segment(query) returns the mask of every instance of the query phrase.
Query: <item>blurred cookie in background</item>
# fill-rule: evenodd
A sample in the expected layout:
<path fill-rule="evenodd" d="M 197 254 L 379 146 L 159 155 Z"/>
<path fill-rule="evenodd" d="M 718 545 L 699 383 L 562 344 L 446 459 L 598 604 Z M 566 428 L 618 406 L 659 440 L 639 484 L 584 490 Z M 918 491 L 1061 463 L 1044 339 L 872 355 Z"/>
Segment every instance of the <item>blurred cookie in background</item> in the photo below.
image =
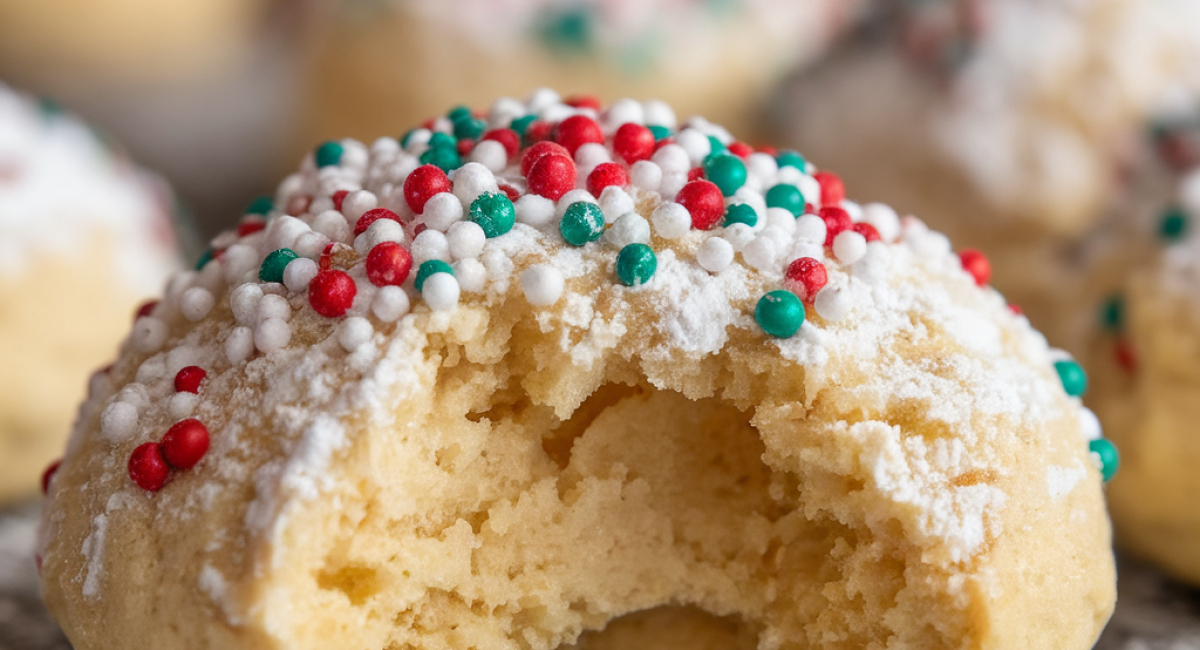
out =
<path fill-rule="evenodd" d="M 0 79 L 61 102 L 120 139 L 139 161 L 170 178 L 186 204 L 195 210 L 202 229 L 210 233 L 227 224 L 220 216 L 234 213 L 252 195 L 268 184 L 283 161 L 297 122 L 293 119 L 299 85 L 298 29 L 302 4 L 269 0 L 75 0 L 54 3 L 12 0 L 0 3 Z"/>
<path fill-rule="evenodd" d="M 322 5 L 323 14 L 313 39 L 314 69 L 310 90 L 309 141 L 348 136 L 362 138 L 398 131 L 458 105 L 487 106 L 496 96 L 522 95 L 540 87 L 553 87 L 567 96 L 585 92 L 607 102 L 622 96 L 662 100 L 674 106 L 682 117 L 699 113 L 740 133 L 758 132 L 757 112 L 771 87 L 796 65 L 814 58 L 848 25 L 862 4 L 861 0 L 612 0 L 332 0 Z"/>
<path fill-rule="evenodd" d="M 0 502 L 38 491 L 40 473 L 61 453 L 77 406 L 87 389 L 89 374 L 112 359 L 140 301 L 159 292 L 168 274 L 178 266 L 178 241 L 171 221 L 174 199 L 161 180 L 135 167 L 111 142 L 52 103 L 25 95 L 0 84 L 0 360 Z"/>
<path fill-rule="evenodd" d="M 823 164 L 845 170 L 847 183 L 874 189 L 877 198 L 915 214 L 966 246 L 984 250 L 996 268 L 997 286 L 1054 339 L 1063 317 L 1060 297 L 1072 295 L 1080 276 L 1074 241 L 1094 224 L 1113 195 L 1122 159 L 1146 116 L 1158 106 L 1200 87 L 1200 4 L 1183 0 L 970 0 L 874 1 L 870 19 L 822 65 L 793 79 L 772 106 L 773 123 L 794 145 Z"/>

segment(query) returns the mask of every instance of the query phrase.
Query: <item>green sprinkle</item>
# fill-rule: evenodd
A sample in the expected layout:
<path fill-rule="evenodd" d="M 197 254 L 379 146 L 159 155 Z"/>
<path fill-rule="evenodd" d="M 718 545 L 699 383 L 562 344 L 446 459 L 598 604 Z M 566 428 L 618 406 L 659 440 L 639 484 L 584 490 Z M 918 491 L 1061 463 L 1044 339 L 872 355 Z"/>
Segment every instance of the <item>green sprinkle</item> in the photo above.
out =
<path fill-rule="evenodd" d="M 531 123 L 537 119 L 536 115 L 527 115 L 513 119 L 509 127 L 518 133 L 518 135 L 523 136 Z"/>
<path fill-rule="evenodd" d="M 456 169 L 462 165 L 461 159 L 454 147 L 449 147 L 441 146 L 439 147 L 433 147 L 427 150 L 420 155 L 419 160 L 422 164 L 432 164 L 447 172 Z"/>
<path fill-rule="evenodd" d="M 424 262 L 420 265 L 414 280 L 414 285 L 418 293 L 422 291 L 424 283 L 431 275 L 441 272 L 447 273 L 454 275 L 453 269 L 450 264 L 437 259 Z"/>
<path fill-rule="evenodd" d="M 508 233 L 513 227 L 515 222 L 515 209 L 510 199 L 504 193 L 483 193 L 470 204 L 468 219 L 480 225 L 488 239 Z"/>
<path fill-rule="evenodd" d="M 792 336 L 799 330 L 805 319 L 805 310 L 800 300 L 794 293 L 784 290 L 775 290 L 766 294 L 758 301 L 755 311 L 755 320 L 766 333 L 777 338 L 788 338 Z"/>
<path fill-rule="evenodd" d="M 655 253 L 648 245 L 640 243 L 633 243 L 622 248 L 617 257 L 616 264 L 616 272 L 620 281 L 627 286 L 635 287 L 647 283 L 654 274 L 657 268 L 657 261 Z"/>
<path fill-rule="evenodd" d="M 487 125 L 481 120 L 468 116 L 467 118 L 459 120 L 453 122 L 455 138 L 477 140 L 483 133 Z"/>
<path fill-rule="evenodd" d="M 799 189 L 793 185 L 782 183 L 770 188 L 766 194 L 765 198 L 768 207 L 782 208 L 787 210 L 797 218 L 805 212 L 805 200 Z"/>
<path fill-rule="evenodd" d="M 1089 451 L 1096 455 L 1100 463 L 1100 469 L 1104 482 L 1109 482 L 1119 469 L 1119 455 L 1116 446 L 1109 440 L 1103 438 L 1100 438 L 1089 441 Z"/>
<path fill-rule="evenodd" d="M 1173 207 L 1165 212 L 1160 221 L 1159 234 L 1164 240 L 1171 241 L 1178 241 L 1185 235 L 1188 225 L 1188 218 L 1185 212 L 1179 207 Z"/>
<path fill-rule="evenodd" d="M 647 128 L 651 131 L 656 141 L 660 141 L 671 136 L 671 129 L 665 126 L 657 125 L 649 125 Z"/>
<path fill-rule="evenodd" d="M 464 105 L 459 105 L 448 112 L 445 116 L 453 122 L 456 122 L 460 120 L 473 117 L 470 109 Z"/>
<path fill-rule="evenodd" d="M 1114 331 L 1118 331 L 1122 328 L 1124 319 L 1124 300 L 1122 296 L 1118 295 L 1114 295 L 1107 298 L 1101 306 L 1099 317 L 1102 327 L 1107 330 Z"/>
<path fill-rule="evenodd" d="M 557 13 L 551 13 L 543 14 L 539 31 L 543 42 L 552 49 L 570 53 L 577 53 L 586 51 L 591 47 L 593 38 L 593 21 L 587 6 L 568 7 Z"/>
<path fill-rule="evenodd" d="M 316 165 L 320 168 L 339 165 L 344 151 L 344 149 L 341 143 L 336 141 L 326 141 L 319 146 L 315 151 L 315 159 Z"/>
<path fill-rule="evenodd" d="M 758 220 L 757 214 L 753 207 L 748 204 L 741 203 L 729 205 L 726 209 L 723 225 L 727 227 L 736 223 L 741 223 L 752 227 L 756 225 Z"/>
<path fill-rule="evenodd" d="M 255 215 L 266 215 L 274 208 L 274 202 L 272 197 L 267 195 L 260 195 L 251 201 L 246 209 L 245 213 Z"/>
<path fill-rule="evenodd" d="M 560 224 L 560 231 L 565 240 L 572 245 L 579 246 L 598 239 L 603 235 L 605 226 L 604 216 L 599 206 L 593 203 L 581 201 L 570 204 L 566 210 Z"/>
<path fill-rule="evenodd" d="M 452 135 L 440 132 L 434 132 L 431 135 L 427 143 L 430 148 L 449 148 L 457 150 L 457 139 Z"/>
<path fill-rule="evenodd" d="M 779 154 L 776 158 L 777 165 L 782 168 L 786 166 L 795 168 L 802 172 L 807 172 L 807 163 L 804 157 L 797 152 L 793 151 L 786 151 Z"/>
<path fill-rule="evenodd" d="M 410 129 L 401 137 L 399 141 L 402 148 L 407 149 L 412 137 L 417 129 Z"/>
<path fill-rule="evenodd" d="M 259 275 L 259 279 L 264 282 L 275 283 L 282 283 L 285 268 L 292 261 L 299 257 L 292 249 L 282 248 L 273 251 L 266 256 L 260 268 Z"/>
<path fill-rule="evenodd" d="M 736 156 L 725 153 L 718 153 L 707 158 L 704 164 L 704 170 L 706 178 L 715 184 L 721 191 L 723 195 L 727 197 L 731 196 L 746 183 L 747 175 L 747 170 L 742 160 Z"/>
<path fill-rule="evenodd" d="M 711 135 L 707 137 L 710 144 L 710 155 L 718 155 L 727 153 L 727 147 L 716 137 Z"/>
<path fill-rule="evenodd" d="M 215 258 L 215 250 L 210 247 L 201 254 L 194 267 L 196 271 L 200 271 L 210 262 Z"/>
<path fill-rule="evenodd" d="M 1054 365 L 1059 376 L 1064 389 L 1068 395 L 1075 396 L 1081 396 L 1086 392 L 1087 384 L 1087 379 L 1086 374 L 1082 367 L 1076 362 L 1072 360 L 1059 360 Z"/>

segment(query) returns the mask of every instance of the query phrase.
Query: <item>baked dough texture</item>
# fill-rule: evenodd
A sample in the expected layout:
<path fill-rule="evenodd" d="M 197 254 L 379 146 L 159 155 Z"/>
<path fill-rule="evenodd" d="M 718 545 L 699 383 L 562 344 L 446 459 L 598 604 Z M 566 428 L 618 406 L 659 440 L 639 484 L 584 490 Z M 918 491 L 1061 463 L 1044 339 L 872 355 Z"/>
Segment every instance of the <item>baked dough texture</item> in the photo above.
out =
<path fill-rule="evenodd" d="M 39 475 L 60 454 L 89 373 L 111 361 L 139 302 L 161 290 L 161 283 L 175 267 L 175 242 L 165 202 L 170 198 L 159 182 L 136 169 L 76 119 L 0 84 L 0 360 L 0 502 L 37 492 Z"/>
<path fill-rule="evenodd" d="M 39 549 L 45 601 L 77 650 L 140 648 L 317 649 L 626 647 L 659 639 L 697 639 L 688 647 L 1089 649 L 1113 610 L 1115 574 L 1100 478 L 1081 432 L 1081 406 L 1066 394 L 1052 363 L 1061 357 L 993 289 L 978 286 L 942 237 L 915 219 L 869 210 L 878 241 L 825 247 L 813 217 L 764 206 L 763 192 L 778 185 L 805 186 L 813 206 L 854 208 L 803 171 L 763 152 L 746 153 L 746 183 L 728 200 L 758 213 L 756 226 L 699 228 L 704 210 L 690 200 L 708 181 L 669 186 L 676 155 L 696 164 L 736 142 L 702 119 L 679 124 L 653 159 L 667 174 L 603 190 L 595 213 L 614 216 L 600 240 L 570 246 L 574 220 L 594 198 L 574 189 L 543 215 L 539 167 L 519 171 L 531 149 L 500 163 L 491 179 L 471 163 L 455 169 L 450 197 L 483 207 L 507 189 L 518 195 L 515 224 L 474 250 L 427 204 L 415 212 L 404 190 L 427 148 L 428 132 L 362 145 L 350 140 L 323 145 L 280 185 L 266 229 L 218 237 L 203 270 L 178 275 L 155 310 L 136 324 L 115 365 L 87 399 L 46 503 Z M 797 332 L 783 338 L 760 298 L 785 286 L 791 252 L 766 259 L 765 242 L 815 254 L 829 274 Z M 164 432 L 185 417 L 202 422 L 212 442 L 194 468 L 172 470 L 166 484 L 135 483 L 128 468 L 135 449 L 167 449 Z M 389 229 L 416 261 L 403 285 L 376 287 L 367 274 L 381 232 Z M 304 275 L 305 268 L 353 278 L 357 292 L 347 312 L 336 315 L 323 275 Z M 620 102 L 602 112 L 575 111 L 602 124 L 610 145 L 617 124 L 642 121 L 634 103 Z M 625 250 L 646 243 L 658 262 L 646 281 L 626 283 Z M 392 210 L 405 230 L 371 225 L 349 245 L 370 204 Z M 741 241 L 735 260 L 718 269 L 711 239 Z M 271 253 L 290 246 L 298 256 L 273 283 Z M 195 392 L 175 390 L 181 368 L 206 371 Z M 575 131 L 562 122 L 548 132 L 568 143 Z M 447 228 L 450 254 L 435 247 L 437 228 Z M 512 119 L 493 109 L 488 126 L 502 129 Z M 671 221 L 680 208 L 692 216 L 692 228 Z"/>

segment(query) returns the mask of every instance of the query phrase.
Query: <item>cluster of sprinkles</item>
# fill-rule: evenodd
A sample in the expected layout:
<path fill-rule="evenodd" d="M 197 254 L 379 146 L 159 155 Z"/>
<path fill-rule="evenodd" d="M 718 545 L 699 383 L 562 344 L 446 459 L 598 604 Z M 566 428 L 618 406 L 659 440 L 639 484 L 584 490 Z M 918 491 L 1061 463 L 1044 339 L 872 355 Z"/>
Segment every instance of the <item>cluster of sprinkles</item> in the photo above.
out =
<path fill-rule="evenodd" d="M 173 280 L 162 304 L 150 304 L 138 314 L 128 345 L 145 354 L 156 354 L 166 343 L 169 322 L 201 323 L 217 309 L 216 296 L 227 295 L 235 326 L 223 336 L 224 361 L 236 365 L 289 347 L 295 318 L 328 320 L 336 342 L 350 355 L 422 302 L 433 312 L 453 312 L 464 294 L 480 294 L 491 282 L 506 288 L 515 272 L 513 246 L 505 244 L 515 229 L 561 240 L 569 247 L 610 252 L 609 280 L 622 291 L 654 289 L 662 253 L 683 259 L 671 242 L 687 237 L 700 242 L 684 261 L 716 276 L 739 264 L 764 278 L 765 291 L 753 300 L 752 313 L 765 341 L 796 336 L 811 312 L 824 321 L 842 321 L 853 312 L 847 290 L 828 272 L 864 261 L 871 248 L 899 242 L 905 225 L 891 207 L 848 202 L 839 176 L 815 168 L 799 154 L 734 141 L 725 130 L 698 117 L 681 124 L 665 103 L 621 100 L 604 109 L 590 96 L 563 100 L 550 90 L 540 90 L 525 103 L 502 98 L 484 115 L 460 106 L 397 138 L 380 138 L 368 148 L 352 139 L 321 143 L 305 159 L 301 171 L 283 180 L 275 196 L 254 199 L 236 229 L 218 236 L 191 271 Z M 129 459 L 130 479 L 149 492 L 162 488 L 172 475 L 200 463 L 209 445 L 208 429 L 191 415 L 206 371 L 188 366 L 177 374 L 169 412 L 176 419 L 160 439 L 137 445 Z M 532 308 L 558 304 L 568 280 L 558 266 L 544 262 L 525 265 L 515 280 Z M 101 415 L 102 434 L 115 443 L 131 436 L 144 394 L 117 395 Z M 963 280 L 983 288 L 990 280 L 990 266 L 979 251 L 960 252 Z M 1082 393 L 1082 370 L 1068 358 L 1056 366 L 1068 394 Z M 1107 451 L 1093 446 L 1110 477 Z"/>

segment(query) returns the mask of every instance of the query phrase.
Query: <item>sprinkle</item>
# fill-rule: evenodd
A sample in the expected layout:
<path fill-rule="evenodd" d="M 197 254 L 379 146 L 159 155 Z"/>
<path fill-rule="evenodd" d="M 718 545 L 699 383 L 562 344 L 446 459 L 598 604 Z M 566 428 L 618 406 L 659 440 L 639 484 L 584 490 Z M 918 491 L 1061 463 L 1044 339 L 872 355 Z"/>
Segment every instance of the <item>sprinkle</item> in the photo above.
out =
<path fill-rule="evenodd" d="M 405 200 L 414 213 L 421 214 L 430 198 L 437 194 L 452 191 L 452 185 L 446 173 L 436 165 L 425 164 L 412 171 L 405 179 L 403 185 L 403 192 Z"/>
<path fill-rule="evenodd" d="M 367 255 L 365 263 L 367 279 L 375 286 L 401 285 L 408 278 L 413 262 L 412 255 L 404 248 L 395 242 L 383 242 L 373 247 Z"/>
<path fill-rule="evenodd" d="M 424 230 L 418 234 L 414 240 L 410 251 L 415 262 L 419 264 L 432 259 L 446 261 L 450 260 L 449 243 L 444 233 L 433 230 Z"/>
<path fill-rule="evenodd" d="M 41 478 L 42 494 L 48 494 L 51 483 L 61 465 L 61 459 L 59 459 L 50 464 L 43 472 Z"/>
<path fill-rule="evenodd" d="M 1073 396 L 1081 396 L 1086 392 L 1087 384 L 1087 376 L 1083 369 L 1075 360 L 1066 359 L 1055 361 L 1054 366 L 1058 374 L 1064 389 L 1067 394 Z"/>
<path fill-rule="evenodd" d="M 719 222 L 724 213 L 724 203 L 721 191 L 714 183 L 706 180 L 698 180 L 686 184 L 679 192 L 676 198 L 677 203 L 683 206 L 690 214 L 692 226 L 699 230 L 709 230 Z"/>
<path fill-rule="evenodd" d="M 875 227 L 868 223 L 863 223 L 854 223 L 851 229 L 863 237 L 867 243 L 871 242 L 882 241 L 882 237 Z"/>
<path fill-rule="evenodd" d="M 619 250 L 631 244 L 637 243 L 648 244 L 650 240 L 650 225 L 647 220 L 635 212 L 630 211 L 616 219 L 612 226 L 604 233 L 604 240 Z"/>
<path fill-rule="evenodd" d="M 1121 331 L 1124 319 L 1124 300 L 1122 296 L 1118 295 L 1113 295 L 1108 298 L 1102 303 L 1099 316 L 1100 323 L 1103 328 L 1110 331 Z"/>
<path fill-rule="evenodd" d="M 346 319 L 338 328 L 338 342 L 345 351 L 353 352 L 370 340 L 374 334 L 374 328 L 366 318 L 354 316 Z"/>
<path fill-rule="evenodd" d="M 598 239 L 604 234 L 605 222 L 602 210 L 596 204 L 581 201 L 569 204 L 560 223 L 560 231 L 564 239 L 573 246 L 582 246 L 587 243 Z"/>
<path fill-rule="evenodd" d="M 254 198 L 245 210 L 245 214 L 265 216 L 273 209 L 274 205 L 273 198 L 267 195 L 261 195 Z"/>
<path fill-rule="evenodd" d="M 173 417 L 179 419 L 190 417 L 193 413 L 199 401 L 199 396 L 192 393 L 181 392 L 173 394 L 168 403 L 168 413 Z"/>
<path fill-rule="evenodd" d="M 164 436 L 160 445 L 161 455 L 171 467 L 182 470 L 194 467 L 203 457 L 209 449 L 210 439 L 208 429 L 197 419 L 185 419 L 171 426 Z"/>
<path fill-rule="evenodd" d="M 385 242 L 390 242 L 399 244 L 403 242 L 405 238 L 403 227 L 397 222 L 390 219 L 380 219 L 372 223 L 365 233 L 356 237 L 354 248 L 361 255 L 365 255 L 372 247 Z"/>
<path fill-rule="evenodd" d="M 719 273 L 727 268 L 734 260 L 734 250 L 732 246 L 726 239 L 719 237 L 708 237 L 701 245 L 697 251 L 697 261 L 702 268 L 711 273 Z"/>
<path fill-rule="evenodd" d="M 532 165 L 527 180 L 529 192 L 556 201 L 575 186 L 577 175 L 575 163 L 566 155 L 550 154 L 539 157 Z"/>
<path fill-rule="evenodd" d="M 309 301 L 314 311 L 323 316 L 333 318 L 342 316 L 352 305 L 357 289 L 353 279 L 343 271 L 330 269 L 321 271 L 314 277 L 309 286 Z"/>
<path fill-rule="evenodd" d="M 869 203 L 863 207 L 863 222 L 874 226 L 882 241 L 893 242 L 900 236 L 900 224 L 899 217 L 894 209 L 884 203 Z"/>
<path fill-rule="evenodd" d="M 653 133 L 646 126 L 630 122 L 621 125 L 617 130 L 614 136 L 613 145 L 614 152 L 628 164 L 633 165 L 638 162 L 648 160 L 654 152 L 655 138 Z"/>
<path fill-rule="evenodd" d="M 113 401 L 102 411 L 100 420 L 102 436 L 110 443 L 116 445 L 128 440 L 133 434 L 138 420 L 138 410 L 135 405 L 125 401 Z"/>
<path fill-rule="evenodd" d="M 268 317 L 258 324 L 254 332 L 254 345 L 260 352 L 269 353 L 284 349 L 290 341 L 291 335 L 291 328 L 287 321 L 274 317 Z"/>
<path fill-rule="evenodd" d="M 587 191 L 596 196 L 601 196 L 605 189 L 609 187 L 623 188 L 628 186 L 629 182 L 628 174 L 621 165 L 611 162 L 605 162 L 596 166 L 587 178 Z"/>
<path fill-rule="evenodd" d="M 452 141 L 448 143 L 440 142 L 428 149 L 419 156 L 419 161 L 424 165 L 431 165 L 444 172 L 449 172 L 459 167 L 462 163 L 461 158 L 457 150 L 457 143 Z M 432 146 L 437 136 L 446 134 L 435 133 L 430 142 Z"/>
<path fill-rule="evenodd" d="M 508 153 L 502 143 L 492 140 L 482 140 L 474 146 L 468 156 L 468 160 L 473 163 L 478 163 L 482 165 L 494 174 L 503 171 L 509 159 L 512 155 Z"/>
<path fill-rule="evenodd" d="M 143 303 L 135 310 L 134 321 L 136 321 L 141 318 L 151 316 L 160 302 L 156 300 L 151 300 Z"/>
<path fill-rule="evenodd" d="M 237 237 L 245 237 L 257 232 L 262 231 L 266 226 L 265 221 L 260 218 L 254 216 L 250 216 L 241 220 L 236 229 Z"/>
<path fill-rule="evenodd" d="M 811 304 L 817 295 L 829 280 L 825 266 L 819 260 L 809 257 L 802 257 L 790 263 L 785 272 L 785 285 L 790 289 L 805 303 Z"/>
<path fill-rule="evenodd" d="M 776 162 L 779 167 L 791 167 L 796 169 L 801 172 L 807 172 L 807 162 L 798 152 L 792 151 L 783 151 L 775 157 Z"/>
<path fill-rule="evenodd" d="M 824 245 L 828 247 L 832 247 L 835 238 L 844 231 L 850 229 L 853 224 L 849 214 L 844 210 L 838 207 L 826 207 L 819 208 L 818 215 L 824 222 L 826 229 L 826 234 Z"/>
<path fill-rule="evenodd" d="M 657 259 L 655 253 L 648 245 L 641 243 L 633 243 L 621 248 L 616 260 L 616 273 L 620 281 L 627 286 L 635 287 L 647 283 L 657 270 Z"/>
<path fill-rule="evenodd" d="M 820 317 L 828 321 L 835 322 L 843 320 L 849 313 L 851 307 L 849 298 L 844 290 L 837 287 L 827 285 L 818 292 L 813 302 L 815 310 Z"/>
<path fill-rule="evenodd" d="M 804 307 L 800 300 L 790 291 L 776 290 L 768 293 L 760 298 L 755 309 L 755 319 L 764 332 L 777 338 L 788 338 L 792 336 L 799 330 L 805 319 Z"/>
<path fill-rule="evenodd" d="M 834 239 L 832 249 L 839 262 L 845 265 L 851 265 L 863 258 L 867 249 L 867 240 L 863 235 L 853 230 L 847 230 L 838 234 Z"/>
<path fill-rule="evenodd" d="M 990 264 L 984 254 L 977 250 L 969 249 L 961 252 L 959 256 L 963 269 L 967 271 L 973 278 L 977 286 L 986 286 L 990 280 L 991 276 L 991 269 Z"/>
<path fill-rule="evenodd" d="M 801 192 L 796 186 L 784 183 L 773 185 L 768 191 L 765 196 L 766 203 L 769 208 L 780 208 L 786 210 L 797 217 L 804 213 L 805 207 L 805 200 Z"/>
<path fill-rule="evenodd" d="M 630 170 L 630 177 L 632 185 L 640 189 L 648 191 L 657 191 L 661 184 L 663 176 L 663 172 L 661 167 L 655 163 L 648 160 L 643 160 L 633 164 Z"/>
<path fill-rule="evenodd" d="M 365 212 L 360 218 L 356 220 L 353 231 L 354 236 L 357 237 L 363 234 L 378 220 L 385 219 L 393 221 L 400 225 L 400 217 L 394 212 L 385 208 L 375 208 Z M 331 236 L 330 239 L 341 239 L 341 237 L 335 237 Z M 331 212 L 330 214 L 339 214 Z"/>
<path fill-rule="evenodd" d="M 340 204 L 335 200 L 335 209 L 341 211 L 345 216 L 348 221 L 355 222 L 364 214 L 368 211 L 378 206 L 378 199 L 374 193 L 364 190 L 358 190 L 348 193 Z M 340 194 L 343 192 L 339 192 L 334 195 Z"/>
<path fill-rule="evenodd" d="M 158 351 L 166 341 L 168 332 L 166 324 L 158 318 L 147 316 L 138 318 L 133 327 L 130 337 L 136 350 L 143 353 L 150 353 Z"/>
<path fill-rule="evenodd" d="M 190 322 L 197 322 L 203 319 L 211 310 L 215 303 L 215 299 L 211 292 L 201 287 L 192 287 L 184 292 L 180 299 L 180 311 Z"/>
<path fill-rule="evenodd" d="M 448 273 L 453 275 L 453 270 L 451 265 L 441 260 L 428 260 L 420 264 L 414 282 L 414 286 L 419 293 L 423 291 L 424 284 L 429 277 L 436 273 Z"/>
<path fill-rule="evenodd" d="M 240 326 L 234 328 L 226 341 L 225 347 L 226 357 L 230 363 L 237 364 L 246 360 L 254 353 L 254 339 L 253 332 L 248 326 Z"/>
<path fill-rule="evenodd" d="M 517 221 L 536 228 L 540 228 L 549 225 L 555 216 L 555 203 L 547 198 L 533 194 L 527 194 L 520 197 L 515 203 L 516 217 Z"/>
<path fill-rule="evenodd" d="M 197 366 L 188 366 L 181 369 L 176 375 L 174 381 L 174 388 L 178 392 L 198 393 L 201 384 L 207 375 L 206 371 L 202 368 Z"/>
<path fill-rule="evenodd" d="M 1119 455 L 1116 446 L 1109 440 L 1103 438 L 1100 438 L 1089 441 L 1089 451 L 1093 456 L 1102 475 L 1103 480 L 1108 483 L 1119 469 Z"/>
<path fill-rule="evenodd" d="M 560 122 L 554 132 L 554 141 L 564 147 L 572 157 L 578 148 L 587 143 L 604 143 L 604 134 L 602 128 L 595 120 L 583 115 L 574 115 Z"/>
<path fill-rule="evenodd" d="M 571 154 L 562 146 L 556 143 L 548 141 L 543 142 L 539 142 L 528 148 L 522 156 L 520 167 L 522 175 L 528 178 L 535 164 L 544 157 L 551 155 L 561 155 L 571 160 Z"/>
<path fill-rule="evenodd" d="M 771 237 L 758 236 L 741 249 L 742 257 L 750 267 L 763 272 L 775 270 L 776 265 L 780 251 Z"/>
<path fill-rule="evenodd" d="M 161 451 L 158 443 L 148 442 L 134 448 L 128 463 L 128 473 L 132 481 L 146 491 L 156 492 L 164 486 L 169 476 L 170 469 Z"/>
<path fill-rule="evenodd" d="M 258 302 L 263 298 L 263 291 L 259 285 L 252 283 L 247 283 L 239 286 L 232 291 L 230 298 L 230 303 L 233 314 L 237 322 L 244 325 L 254 323 L 257 310 Z"/>
<path fill-rule="evenodd" d="M 621 187 L 608 186 L 599 194 L 599 203 L 607 223 L 614 223 L 620 216 L 635 212 L 636 207 L 632 198 L 626 190 Z"/>
<path fill-rule="evenodd" d="M 500 193 L 487 193 L 481 195 L 470 204 L 469 219 L 481 227 L 486 237 L 491 238 L 508 233 L 512 228 L 515 222 L 515 209 L 508 197 Z"/>
<path fill-rule="evenodd" d="M 460 297 L 460 287 L 453 273 L 439 271 L 428 276 L 423 283 L 422 297 L 433 311 L 446 311 L 455 307 Z"/>
<path fill-rule="evenodd" d="M 821 203 L 822 207 L 838 207 L 845 198 L 845 190 L 843 182 L 836 174 L 826 171 L 820 171 L 812 174 L 812 177 L 819 183 L 821 195 Z"/>
<path fill-rule="evenodd" d="M 1082 436 L 1087 440 L 1094 440 L 1102 437 L 1102 429 L 1100 421 L 1094 412 L 1090 409 L 1086 407 L 1081 407 L 1079 413 L 1080 425 Z"/>
<path fill-rule="evenodd" d="M 521 273 L 520 284 L 523 292 L 530 304 L 537 306 L 550 306 L 557 302 L 564 289 L 564 279 L 562 273 L 552 265 L 546 264 L 539 264 L 530 267 Z"/>
<path fill-rule="evenodd" d="M 485 245 L 487 237 L 485 232 L 479 224 L 472 221 L 461 221 L 452 225 L 447 232 L 446 236 L 451 257 L 458 260 L 478 257 Z"/>
<path fill-rule="evenodd" d="M 747 171 L 744 162 L 739 158 L 733 155 L 723 153 L 710 156 L 705 160 L 703 168 L 706 178 L 716 185 L 725 197 L 731 196 L 746 183 Z"/>
<path fill-rule="evenodd" d="M 736 223 L 741 223 L 752 227 L 756 225 L 758 220 L 757 212 L 751 205 L 743 203 L 729 205 L 726 209 L 723 222 L 723 225 L 727 227 Z"/>
<path fill-rule="evenodd" d="M 327 141 L 319 145 L 315 152 L 315 162 L 318 168 L 339 165 L 344 152 L 344 148 L 342 144 L 336 141 Z"/>
<path fill-rule="evenodd" d="M 499 192 L 498 184 L 495 175 L 482 164 L 473 162 L 469 162 L 458 169 L 453 180 L 453 194 L 465 205 L 469 205 L 481 195 Z"/>
<path fill-rule="evenodd" d="M 283 248 L 270 252 L 264 259 L 259 270 L 259 279 L 264 282 L 273 283 L 282 283 L 284 270 L 289 263 L 299 257 L 292 249 Z"/>
<path fill-rule="evenodd" d="M 477 293 L 482 291 L 486 285 L 488 274 L 486 267 L 476 258 L 467 258 L 456 261 L 452 266 L 461 291 L 468 293 Z"/>
<path fill-rule="evenodd" d="M 651 161 L 658 165 L 661 169 L 664 175 L 672 173 L 686 173 L 691 167 L 690 160 L 688 152 L 678 145 L 674 144 L 668 144 L 659 148 L 652 157 Z"/>
<path fill-rule="evenodd" d="M 270 318 L 274 318 L 282 320 L 289 320 L 292 314 L 290 302 L 284 296 L 271 293 L 264 295 L 258 304 L 257 311 L 255 319 L 258 324 Z"/>
<path fill-rule="evenodd" d="M 520 149 L 520 137 L 516 131 L 510 128 L 492 129 L 485 133 L 482 138 L 481 144 L 488 141 L 493 141 L 502 145 L 506 154 L 506 158 L 510 159 L 516 156 Z"/>
<path fill-rule="evenodd" d="M 394 322 L 409 312 L 410 306 L 408 295 L 401 287 L 389 285 L 381 288 L 376 294 L 371 306 L 371 310 L 382 322 Z"/>

